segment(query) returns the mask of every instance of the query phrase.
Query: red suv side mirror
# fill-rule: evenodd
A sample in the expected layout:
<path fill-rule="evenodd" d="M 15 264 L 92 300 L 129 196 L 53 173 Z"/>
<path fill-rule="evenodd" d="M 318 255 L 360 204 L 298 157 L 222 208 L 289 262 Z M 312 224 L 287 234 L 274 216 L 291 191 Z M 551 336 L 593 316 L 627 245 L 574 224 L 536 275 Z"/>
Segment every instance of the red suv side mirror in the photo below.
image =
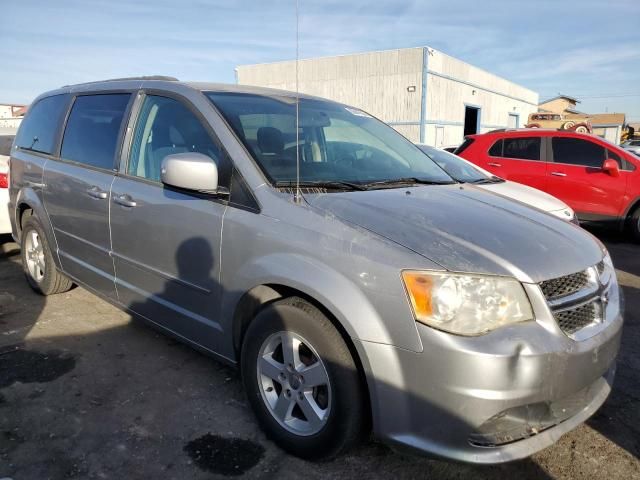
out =
<path fill-rule="evenodd" d="M 607 173 L 613 177 L 618 177 L 619 175 L 619 169 L 618 164 L 615 160 L 611 159 L 606 159 L 603 164 L 602 166 L 602 170 Z"/>

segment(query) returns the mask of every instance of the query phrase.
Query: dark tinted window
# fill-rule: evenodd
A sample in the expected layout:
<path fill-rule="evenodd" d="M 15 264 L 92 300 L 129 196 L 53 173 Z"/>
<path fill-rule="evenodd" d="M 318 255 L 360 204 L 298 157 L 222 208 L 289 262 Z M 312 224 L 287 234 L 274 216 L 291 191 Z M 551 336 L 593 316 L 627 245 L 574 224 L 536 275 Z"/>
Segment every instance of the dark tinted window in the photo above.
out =
<path fill-rule="evenodd" d="M 622 169 L 624 168 L 624 164 L 623 161 L 620 156 L 616 153 L 610 150 L 607 150 L 606 158 L 615 160 L 617 163 L 619 168 Z"/>
<path fill-rule="evenodd" d="M 11 148 L 15 136 L 13 135 L 0 135 L 0 155 L 10 156 Z"/>
<path fill-rule="evenodd" d="M 61 152 L 62 158 L 101 168 L 113 169 L 118 136 L 130 94 L 104 94 L 102 95 L 90 95 L 77 97 L 73 105 L 67 124 L 64 135 Z"/>
<path fill-rule="evenodd" d="M 615 152 L 609 149 L 608 148 L 606 158 L 608 159 L 612 159 L 617 162 L 620 169 L 634 172 L 635 168 L 632 164 Z"/>
<path fill-rule="evenodd" d="M 54 153 L 56 136 L 60 123 L 65 112 L 68 98 L 68 95 L 57 95 L 44 98 L 29 108 L 26 116 L 21 123 L 16 140 L 16 145 L 22 148 L 49 154 Z"/>
<path fill-rule="evenodd" d="M 514 138 L 510 137 L 503 140 L 503 149 L 502 156 L 506 158 L 522 159 L 527 160 L 540 160 L 540 153 L 541 139 L 538 137 L 526 137 Z"/>
<path fill-rule="evenodd" d="M 502 157 L 503 142 L 502 138 L 495 143 L 493 145 L 488 152 L 490 156 L 498 157 Z"/>
<path fill-rule="evenodd" d="M 553 137 L 552 143 L 554 162 L 600 168 L 605 160 L 605 148 L 595 143 L 581 139 L 566 137 Z"/>
<path fill-rule="evenodd" d="M 223 154 L 221 147 L 211 137 L 196 115 L 180 102 L 170 98 L 150 95 L 145 98 L 136 126 L 127 170 L 128 174 L 149 179 L 155 181 L 160 181 L 161 162 L 167 155 L 189 152 L 197 152 L 208 156 L 218 165 L 219 185 L 228 186 L 231 164 Z"/>

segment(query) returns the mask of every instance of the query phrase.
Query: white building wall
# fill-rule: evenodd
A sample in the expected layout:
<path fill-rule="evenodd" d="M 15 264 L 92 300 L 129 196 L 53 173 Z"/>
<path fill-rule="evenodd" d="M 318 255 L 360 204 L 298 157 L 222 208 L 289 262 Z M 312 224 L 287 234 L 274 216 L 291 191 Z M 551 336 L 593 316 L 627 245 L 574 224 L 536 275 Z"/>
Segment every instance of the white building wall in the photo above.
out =
<path fill-rule="evenodd" d="M 422 67 L 422 48 L 405 49 L 340 56 L 301 60 L 299 64 L 299 88 L 300 92 L 330 99 L 360 108 L 377 117 L 386 121 L 408 122 L 415 120 L 420 111 Z M 237 79 L 239 84 L 260 86 L 295 91 L 295 61 L 243 66 L 237 67 Z M 415 92 L 408 92 L 407 86 L 415 86 Z"/>
<path fill-rule="evenodd" d="M 24 117 L 15 117 L 13 118 L 0 118 L 0 128 L 10 129 L 17 130 L 23 118 Z"/>
<path fill-rule="evenodd" d="M 593 126 L 593 133 L 617 145 L 621 144 L 620 143 L 621 133 L 621 125 L 611 125 L 607 126 Z"/>
<path fill-rule="evenodd" d="M 14 117 L 14 110 L 16 106 L 8 104 L 0 104 L 0 128 L 12 130 L 13 129 L 17 129 L 21 122 L 23 117 Z"/>
<path fill-rule="evenodd" d="M 429 48 L 426 58 L 427 74 L 425 130 L 425 143 L 438 146 L 459 145 L 463 139 L 465 106 L 480 107 L 479 134 L 495 129 L 508 127 L 509 114 L 517 114 L 519 127 L 525 124 L 529 114 L 537 111 L 539 95 L 535 92 L 440 52 Z M 436 144 L 436 134 L 439 127 L 444 127 L 444 136 L 442 143 Z"/>
<path fill-rule="evenodd" d="M 457 145 L 462 142 L 465 110 L 465 104 L 481 107 L 480 132 L 508 126 L 508 112 L 519 114 L 519 126 L 524 125 L 529 114 L 536 111 L 539 98 L 537 93 L 428 47 L 412 48 L 301 60 L 299 64 L 299 88 L 301 92 L 334 100 L 361 108 L 391 125 L 414 142 L 423 141 L 431 145 L 446 146 Z M 290 90 L 295 90 L 295 60 L 277 63 L 241 66 L 237 68 L 237 83 Z M 423 83 L 427 88 L 423 98 Z"/>

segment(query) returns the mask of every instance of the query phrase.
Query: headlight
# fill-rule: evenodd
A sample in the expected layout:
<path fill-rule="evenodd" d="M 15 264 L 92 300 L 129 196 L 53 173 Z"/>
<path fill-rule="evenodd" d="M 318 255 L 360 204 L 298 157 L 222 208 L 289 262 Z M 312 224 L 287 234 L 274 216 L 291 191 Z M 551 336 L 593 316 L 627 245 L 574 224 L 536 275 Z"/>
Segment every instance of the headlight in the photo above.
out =
<path fill-rule="evenodd" d="M 456 274 L 418 271 L 403 271 L 402 276 L 416 320 L 431 327 L 460 335 L 480 335 L 505 325 L 534 319 L 530 303 L 521 283 L 512 278 L 492 276 Z"/>
<path fill-rule="evenodd" d="M 598 272 L 599 276 L 600 283 L 603 285 L 607 285 L 612 278 L 617 281 L 615 272 L 615 268 L 613 264 L 612 259 L 608 251 L 606 249 L 602 251 L 604 252 L 603 263 L 604 267 L 602 271 Z"/>

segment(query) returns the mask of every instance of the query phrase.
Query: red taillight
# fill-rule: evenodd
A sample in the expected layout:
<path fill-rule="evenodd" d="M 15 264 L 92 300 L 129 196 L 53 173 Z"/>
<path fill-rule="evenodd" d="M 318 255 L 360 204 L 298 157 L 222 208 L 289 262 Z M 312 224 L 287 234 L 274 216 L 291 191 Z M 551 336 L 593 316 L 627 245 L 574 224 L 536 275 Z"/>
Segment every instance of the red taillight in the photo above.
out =
<path fill-rule="evenodd" d="M 0 188 L 8 188 L 8 183 L 9 177 L 8 173 L 0 173 Z"/>

